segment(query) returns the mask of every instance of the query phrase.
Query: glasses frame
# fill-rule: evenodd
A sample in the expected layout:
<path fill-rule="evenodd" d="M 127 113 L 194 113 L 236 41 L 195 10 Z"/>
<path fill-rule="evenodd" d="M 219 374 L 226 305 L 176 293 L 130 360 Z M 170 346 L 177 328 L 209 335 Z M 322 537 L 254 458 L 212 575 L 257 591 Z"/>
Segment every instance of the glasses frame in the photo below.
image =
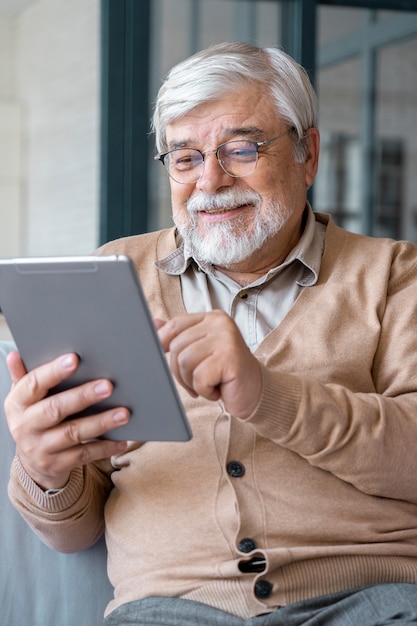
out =
<path fill-rule="evenodd" d="M 162 162 L 167 172 L 169 177 L 179 184 L 194 184 L 200 179 L 204 172 L 205 158 L 207 154 L 215 154 L 217 161 L 224 172 L 229 176 L 236 178 L 243 178 L 252 174 L 256 170 L 260 149 L 268 146 L 275 141 L 293 132 L 294 128 L 292 127 L 283 133 L 268 140 L 262 141 L 239 139 L 227 141 L 219 145 L 216 149 L 203 152 L 196 148 L 190 147 L 188 148 L 194 150 L 200 154 L 202 158 L 201 165 L 204 167 L 198 177 L 191 181 L 187 182 L 179 181 L 173 177 L 164 159 L 171 153 L 183 148 L 177 148 L 155 155 L 154 160 Z M 253 170 L 247 174 L 238 176 L 230 173 L 226 170 L 222 162 L 219 157 L 218 153 L 220 149 L 227 145 L 243 141 L 254 145 L 256 149 L 256 156 Z"/>

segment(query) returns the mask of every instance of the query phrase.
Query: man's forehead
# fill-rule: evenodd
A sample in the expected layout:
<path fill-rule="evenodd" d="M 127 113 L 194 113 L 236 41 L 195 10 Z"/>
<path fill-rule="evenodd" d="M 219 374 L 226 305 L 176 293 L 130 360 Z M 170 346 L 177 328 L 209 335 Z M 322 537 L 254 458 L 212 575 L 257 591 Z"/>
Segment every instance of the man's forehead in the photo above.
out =
<path fill-rule="evenodd" d="M 246 137 L 256 140 L 263 140 L 266 133 L 270 132 L 272 128 L 277 129 L 281 121 L 277 114 L 272 98 L 261 95 L 256 91 L 256 97 L 242 97 L 242 94 L 234 94 L 226 98 L 221 98 L 200 104 L 182 116 L 167 124 L 166 131 L 166 137 L 169 144 L 173 142 L 186 144 L 197 135 L 216 136 L 225 141 L 230 138 L 238 136 Z M 286 124 L 282 119 L 282 125 Z"/>
<path fill-rule="evenodd" d="M 236 127 L 226 127 L 221 129 L 217 136 L 219 137 L 221 141 L 225 141 L 236 138 L 245 138 L 256 141 L 262 141 L 265 137 L 265 132 L 262 128 L 253 126 L 238 126 Z M 172 133 L 172 139 L 168 138 L 169 149 L 179 148 L 192 145 L 195 140 L 195 136 L 189 135 L 179 138 L 179 134 Z"/>

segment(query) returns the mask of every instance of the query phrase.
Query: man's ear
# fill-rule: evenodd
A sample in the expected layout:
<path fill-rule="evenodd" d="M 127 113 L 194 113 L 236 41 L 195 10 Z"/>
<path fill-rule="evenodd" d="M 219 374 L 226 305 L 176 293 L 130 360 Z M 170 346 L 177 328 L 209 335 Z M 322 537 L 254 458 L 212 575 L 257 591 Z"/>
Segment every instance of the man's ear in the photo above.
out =
<path fill-rule="evenodd" d="M 305 133 L 308 139 L 308 146 L 306 159 L 304 164 L 305 166 L 305 178 L 306 186 L 308 189 L 312 185 L 317 172 L 318 166 L 319 155 L 320 145 L 320 136 L 319 132 L 317 128 L 310 128 Z"/>

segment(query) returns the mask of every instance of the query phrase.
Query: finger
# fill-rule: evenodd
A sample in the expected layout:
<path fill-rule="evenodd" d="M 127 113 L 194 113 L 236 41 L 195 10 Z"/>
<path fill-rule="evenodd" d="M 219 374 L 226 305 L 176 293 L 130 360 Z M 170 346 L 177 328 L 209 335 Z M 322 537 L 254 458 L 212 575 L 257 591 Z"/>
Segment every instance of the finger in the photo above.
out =
<path fill-rule="evenodd" d="M 96 440 L 85 443 L 60 452 L 56 457 L 51 456 L 51 465 L 52 463 L 58 480 L 55 484 L 61 483 L 60 486 L 63 487 L 62 480 L 58 478 L 60 469 L 63 475 L 71 471 L 77 467 L 83 466 L 96 461 L 107 459 L 124 452 L 128 445 L 128 441 L 115 441 L 102 439 L 104 440 Z M 53 479 L 49 478 L 47 483 L 51 485 Z"/>
<path fill-rule="evenodd" d="M 6 360 L 9 370 L 13 384 L 17 383 L 26 373 L 26 369 L 25 368 L 22 360 L 18 351 L 11 351 L 7 356 Z"/>
<path fill-rule="evenodd" d="M 187 338 L 183 337 L 186 333 L 181 336 L 177 337 L 171 342 L 170 361 L 171 371 L 179 383 L 190 393 L 194 395 L 198 394 L 195 384 L 195 373 L 198 366 L 204 371 L 209 358 L 213 353 L 213 343 L 209 341 L 206 336 L 196 338 L 194 333 L 187 333 Z"/>
<path fill-rule="evenodd" d="M 73 446 L 64 450 L 51 451 L 47 452 L 43 448 L 48 443 L 43 440 L 51 435 L 50 431 L 39 441 L 35 451 L 19 446 L 16 451 L 25 470 L 42 489 L 61 488 L 65 486 L 72 470 L 85 464 L 123 453 L 128 445 L 128 441 L 96 440 Z M 38 449 L 42 448 L 42 456 L 38 456 Z"/>
<path fill-rule="evenodd" d="M 170 349 L 170 345 L 174 338 L 178 337 L 181 333 L 202 322 L 207 314 L 204 313 L 196 313 L 192 314 L 186 314 L 178 316 L 168 321 L 162 326 L 159 328 L 158 332 L 159 338 L 165 351 L 168 352 Z"/>
<path fill-rule="evenodd" d="M 30 476 L 41 486 L 45 489 L 52 488 L 59 488 L 66 484 L 70 473 L 74 468 L 89 462 L 109 457 L 123 452 L 127 446 L 127 441 L 114 441 L 102 438 L 106 433 L 127 423 L 130 417 L 129 413 L 124 407 L 96 415 L 69 420 L 51 429 L 19 437 L 19 426 L 12 430 L 12 434 L 16 439 L 16 450 L 22 464 Z"/>
<path fill-rule="evenodd" d="M 42 431 L 50 429 L 72 416 L 81 413 L 90 407 L 110 397 L 113 390 L 113 386 L 111 382 L 105 379 L 89 382 L 81 385 L 55 394 L 50 395 L 27 407 L 25 415 L 27 420 L 31 422 L 35 431 Z"/>
<path fill-rule="evenodd" d="M 234 354 L 241 339 L 240 335 L 230 317 L 223 312 L 214 311 L 209 313 L 185 315 L 172 319 L 162 330 L 162 339 L 170 353 L 170 361 L 171 369 L 177 381 L 194 397 L 200 394 L 209 399 L 216 400 L 219 396 L 219 390 L 218 386 L 222 381 L 222 367 L 221 362 L 228 361 Z M 199 366 L 199 380 L 203 381 L 203 385 L 196 385 L 196 370 Z M 204 374 L 207 374 L 207 385 L 204 385 Z"/>
<path fill-rule="evenodd" d="M 54 445 L 59 450 L 68 448 L 94 440 L 101 438 L 110 431 L 127 424 L 130 418 L 130 412 L 124 406 L 119 408 L 106 411 L 96 415 L 83 417 L 63 422 L 59 429 L 56 429 L 56 433 L 54 437 Z"/>
<path fill-rule="evenodd" d="M 79 361 L 77 355 L 73 354 L 68 354 L 54 360 L 51 362 L 34 369 L 21 378 L 17 380 L 13 396 L 14 402 L 24 407 L 28 406 L 44 398 L 52 388 L 71 376 L 76 371 Z M 14 357 L 12 357 L 12 366 L 18 370 L 18 365 L 13 362 Z M 20 370 L 16 372 L 19 377 Z"/>
<path fill-rule="evenodd" d="M 221 390 L 223 371 L 215 354 L 211 353 L 198 363 L 191 370 L 182 372 L 182 376 L 187 380 L 187 384 L 192 388 L 195 395 L 200 396 L 208 400 L 214 401 L 219 399 L 221 395 Z"/>
<path fill-rule="evenodd" d="M 203 333 L 197 327 L 204 318 L 204 314 L 186 314 L 173 319 L 158 325 L 158 332 L 161 343 L 165 352 L 170 352 L 170 364 L 171 370 L 178 383 L 193 397 L 197 396 L 191 385 L 186 381 L 190 381 L 192 377 L 185 375 L 185 369 L 182 373 L 178 360 L 181 353 L 189 344 L 197 340 Z M 184 352 L 184 361 L 187 361 L 187 356 Z M 194 333 L 190 332 L 192 328 L 196 329 Z"/>

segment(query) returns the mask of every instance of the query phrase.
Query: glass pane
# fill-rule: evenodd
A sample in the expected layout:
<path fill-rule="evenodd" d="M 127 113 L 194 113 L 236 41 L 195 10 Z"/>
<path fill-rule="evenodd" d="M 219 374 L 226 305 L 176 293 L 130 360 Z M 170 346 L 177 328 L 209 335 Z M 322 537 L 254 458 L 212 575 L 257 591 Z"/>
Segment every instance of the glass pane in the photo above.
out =
<path fill-rule="evenodd" d="M 232 1 L 216 0 L 207 1 L 200 3 L 200 18 L 198 26 L 198 48 L 201 49 L 209 46 L 214 43 L 235 39 L 236 19 L 236 2 Z"/>
<path fill-rule="evenodd" d="M 322 136 L 322 149 L 318 175 L 314 188 L 314 209 L 331 212 L 339 224 L 355 231 L 417 242 L 417 178 L 415 174 L 417 163 L 416 137 L 417 101 L 417 12 L 374 11 L 332 7 L 320 7 L 318 20 L 321 45 L 318 50 L 319 65 L 317 79 L 320 107 L 320 128 Z"/>
<path fill-rule="evenodd" d="M 153 37 L 154 43 L 154 48 L 153 52 L 155 69 L 158 69 L 158 77 L 152 71 L 152 78 L 157 80 L 159 85 L 160 79 L 170 68 L 170 67 L 184 57 L 189 53 L 190 45 L 191 19 L 190 0 L 175 0 L 170 2 L 166 0 L 156 0 L 153 7 L 154 9 L 153 21 L 154 27 Z"/>
<path fill-rule="evenodd" d="M 356 58 L 322 70 L 318 74 L 317 86 L 320 97 L 320 116 L 321 148 L 318 174 L 314 186 L 314 208 L 319 211 L 331 212 L 338 224 L 359 233 L 361 229 L 360 193 L 361 181 L 359 133 L 360 123 L 360 60 Z"/>
<path fill-rule="evenodd" d="M 392 10 L 377 10 L 376 13 L 376 18 L 378 21 L 391 20 L 399 15 L 402 19 L 403 18 L 414 20 L 416 15 L 416 12 L 406 12 L 402 11 L 400 12 Z"/>
<path fill-rule="evenodd" d="M 279 34 L 283 26 L 281 12 L 281 3 L 268 0 L 257 1 L 256 25 L 256 37 L 257 45 L 264 47 L 269 47 L 279 45 Z"/>
<path fill-rule="evenodd" d="M 377 234 L 383 236 L 391 236 L 410 239 L 417 242 L 417 106 L 417 36 L 407 40 L 384 47 L 378 51 L 377 64 L 377 101 L 376 124 L 378 141 L 379 183 L 377 190 Z"/>
<path fill-rule="evenodd" d="M 318 13 L 318 42 L 320 46 L 341 38 L 357 31 L 364 25 L 365 16 L 363 9 L 353 9 L 345 7 L 320 7 Z"/>

